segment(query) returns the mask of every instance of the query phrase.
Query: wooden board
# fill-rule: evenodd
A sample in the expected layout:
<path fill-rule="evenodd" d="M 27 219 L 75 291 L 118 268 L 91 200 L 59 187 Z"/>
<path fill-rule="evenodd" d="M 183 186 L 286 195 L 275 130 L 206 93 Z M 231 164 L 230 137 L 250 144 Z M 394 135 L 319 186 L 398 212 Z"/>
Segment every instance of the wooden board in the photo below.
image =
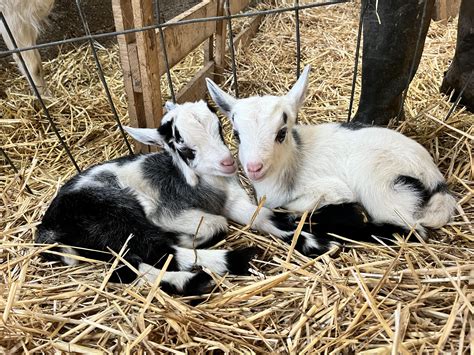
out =
<path fill-rule="evenodd" d="M 136 47 L 138 55 L 139 66 L 143 99 L 144 115 L 146 123 L 146 127 L 155 128 L 160 126 L 161 120 L 163 114 L 160 81 L 159 55 L 158 40 L 153 29 L 142 32 L 136 32 Z M 153 0 L 131 0 L 135 27 L 139 28 L 147 26 L 155 23 L 153 12 Z"/>
<path fill-rule="evenodd" d="M 236 50 L 240 47 L 244 47 L 248 46 L 248 45 L 257 32 L 260 25 L 262 21 L 264 16 L 262 15 L 258 15 L 252 19 L 248 27 L 243 30 L 235 37 L 233 42 L 235 50 Z"/>
<path fill-rule="evenodd" d="M 143 102 L 140 73 L 136 43 L 136 37 L 134 33 L 122 35 L 117 36 L 123 73 L 125 91 L 127 96 L 130 125 L 134 127 L 146 127 Z M 119 31 L 134 28 L 133 18 L 133 14 L 130 0 L 113 0 L 112 5 L 116 29 Z M 135 151 L 147 152 L 149 150 L 148 146 L 135 142 Z"/>
<path fill-rule="evenodd" d="M 437 21 L 441 20 L 446 22 L 450 18 L 456 17 L 458 15 L 460 6 L 461 0 L 436 0 L 435 5 L 435 9 L 433 15 L 433 19 Z M 472 1 L 474 0 L 469 0 Z"/>
<path fill-rule="evenodd" d="M 211 61 L 205 64 L 202 69 L 198 71 L 191 81 L 190 81 L 180 90 L 176 96 L 177 103 L 189 102 L 193 102 L 204 98 L 207 92 L 205 80 L 206 77 L 212 77 L 213 71 L 214 71 L 215 63 Z"/>
<path fill-rule="evenodd" d="M 250 0 L 229 0 L 230 6 L 231 14 L 234 14 L 238 13 L 248 6 L 250 2 Z"/>
<path fill-rule="evenodd" d="M 175 65 L 192 51 L 216 32 L 216 21 L 196 23 L 166 27 L 163 30 L 169 64 L 170 68 Z M 178 22 L 184 20 L 215 16 L 217 15 L 217 6 L 218 0 L 207 0 L 202 2 L 167 22 L 168 23 Z M 156 35 L 158 39 L 159 53 L 161 53 L 159 59 L 160 75 L 164 74 L 166 70 L 165 62 L 163 52 L 161 49 L 161 42 L 158 29 Z"/>
<path fill-rule="evenodd" d="M 226 21 L 221 20 L 216 23 L 215 46 L 215 52 L 214 59 L 216 63 L 213 80 L 217 83 L 220 83 L 222 80 L 225 66 L 226 44 Z M 219 0 L 217 12 L 217 16 L 222 16 L 224 13 L 224 0 Z"/>

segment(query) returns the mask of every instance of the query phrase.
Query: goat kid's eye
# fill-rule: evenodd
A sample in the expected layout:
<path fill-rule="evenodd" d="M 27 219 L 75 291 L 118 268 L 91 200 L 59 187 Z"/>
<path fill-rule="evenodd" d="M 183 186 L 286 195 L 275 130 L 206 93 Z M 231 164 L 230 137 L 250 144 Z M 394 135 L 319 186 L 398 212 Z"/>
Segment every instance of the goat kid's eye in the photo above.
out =
<path fill-rule="evenodd" d="M 178 153 L 184 161 L 192 161 L 195 157 L 195 152 L 194 150 L 187 147 L 183 147 L 178 149 Z"/>
<path fill-rule="evenodd" d="M 235 129 L 233 132 L 234 136 L 238 143 L 240 143 L 240 139 L 239 134 Z"/>
<path fill-rule="evenodd" d="M 285 127 L 281 129 L 280 129 L 277 134 L 275 140 L 276 142 L 281 143 L 285 140 L 287 132 L 287 128 Z"/>

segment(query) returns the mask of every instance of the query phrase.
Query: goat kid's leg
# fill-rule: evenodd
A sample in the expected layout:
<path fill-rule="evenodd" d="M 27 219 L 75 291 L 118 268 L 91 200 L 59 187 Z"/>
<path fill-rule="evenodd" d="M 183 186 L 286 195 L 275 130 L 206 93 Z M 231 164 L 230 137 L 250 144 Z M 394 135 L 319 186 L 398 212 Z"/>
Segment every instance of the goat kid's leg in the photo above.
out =
<path fill-rule="evenodd" d="M 186 296 L 203 294 L 209 292 L 213 284 L 213 280 L 210 275 L 203 271 L 194 272 L 184 271 L 166 271 L 161 279 L 160 286 L 162 290 L 169 294 L 178 294 Z M 152 283 L 154 283 L 161 273 L 161 270 L 156 268 L 151 265 L 144 263 L 140 263 L 138 269 L 145 279 Z"/>
<path fill-rule="evenodd" d="M 225 215 L 230 219 L 238 223 L 246 225 L 250 225 L 257 230 L 262 232 L 271 234 L 290 244 L 298 225 L 296 215 L 284 212 L 274 212 L 268 208 L 262 207 L 252 223 L 252 219 L 258 207 L 252 202 L 243 188 L 238 188 L 232 189 L 225 207 Z M 305 255 L 322 254 L 331 249 L 336 243 L 331 239 L 320 237 L 306 231 L 302 231 L 298 238 L 296 249 Z"/>
<path fill-rule="evenodd" d="M 4 14 L 8 25 L 13 35 L 18 48 L 30 47 L 36 45 L 38 31 L 35 27 L 32 22 L 24 21 L 19 15 L 16 9 L 12 11 L 9 11 Z M 42 64 L 40 54 L 38 50 L 29 50 L 20 53 L 24 61 L 33 81 L 41 95 L 49 95 L 44 77 Z M 3 22 L 0 21 L 0 31 L 9 50 L 15 49 L 13 42 L 8 34 Z M 25 69 L 21 62 L 18 54 L 13 54 L 14 58 L 22 74 L 28 79 Z M 32 86 L 31 81 L 29 86 Z"/>
<path fill-rule="evenodd" d="M 249 263 L 256 253 L 256 248 L 251 247 L 234 250 L 216 250 L 190 249 L 179 247 L 172 247 L 174 256 L 172 267 L 179 271 L 166 271 L 163 276 L 160 285 L 165 292 L 186 295 L 196 295 L 205 293 L 209 291 L 213 284 L 212 277 L 204 271 L 198 268 L 205 268 L 219 275 L 223 275 L 227 273 L 238 275 L 243 275 L 248 274 Z M 154 283 L 162 270 L 146 263 L 140 263 L 138 267 L 141 274 L 150 282 Z"/>
<path fill-rule="evenodd" d="M 248 274 L 249 263 L 256 253 L 258 249 L 251 247 L 244 248 L 233 250 L 221 250 L 191 249 L 179 247 L 174 247 L 175 253 L 174 251 L 175 262 L 179 270 L 186 271 L 191 271 L 197 267 L 201 267 L 206 268 L 217 274 L 222 275 L 228 273 L 236 275 L 243 275 Z"/>
<path fill-rule="evenodd" d="M 228 230 L 228 225 L 227 220 L 224 216 L 210 214 L 198 209 L 190 209 L 182 212 L 175 216 L 164 216 L 157 222 L 161 227 L 170 230 L 174 232 L 183 233 L 179 238 L 178 244 L 183 247 L 190 248 L 197 247 L 202 248 L 206 248 L 216 244 L 224 238 Z"/>

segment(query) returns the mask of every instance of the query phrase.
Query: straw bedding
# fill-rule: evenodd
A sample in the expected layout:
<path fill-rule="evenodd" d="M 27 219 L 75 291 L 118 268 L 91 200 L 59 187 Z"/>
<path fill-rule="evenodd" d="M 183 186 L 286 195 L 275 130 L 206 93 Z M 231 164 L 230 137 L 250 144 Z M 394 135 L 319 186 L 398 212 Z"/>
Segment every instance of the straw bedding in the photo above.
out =
<path fill-rule="evenodd" d="M 456 27 L 452 22 L 446 26 L 435 23 L 431 25 L 421 65 L 409 91 L 406 108 L 406 120 L 395 127 L 427 146 L 445 175 L 460 204 L 455 219 L 425 243 L 412 234 L 409 245 L 402 241 L 395 247 L 358 245 L 311 260 L 271 237 L 259 235 L 243 226 L 233 225 L 226 241 L 219 246 L 229 248 L 250 244 L 259 246 L 264 252 L 253 263 L 252 276 L 215 278 L 219 286 L 199 306 L 191 307 L 187 299 L 167 296 L 154 285 L 136 286 L 103 283 L 110 273 L 109 266 L 89 260 L 74 268 L 46 262 L 38 254 L 45 248 L 32 245 L 34 229 L 59 186 L 75 172 L 47 121 L 35 106 L 24 80 L 14 72 L 0 72 L 1 84 L 6 94 L 1 100 L 0 142 L 21 172 L 15 175 L 1 156 L 0 251 L 0 352 L 75 352 L 79 353 L 138 352 L 202 353 L 208 351 L 244 353 L 303 353 L 307 352 L 348 353 L 428 353 L 443 352 L 464 354 L 474 351 L 473 286 L 474 275 L 473 184 L 472 146 L 474 115 L 458 108 L 448 121 L 443 120 L 451 104 L 437 92 L 442 76 L 454 52 Z M 126 154 L 126 148 L 116 129 L 88 47 L 79 47 L 44 65 L 53 95 L 47 105 L 81 167 Z M 357 5 L 349 4 L 301 12 L 301 30 L 303 62 L 313 64 L 309 95 L 299 118 L 303 123 L 346 120 L 348 108 L 358 14 Z M 266 17 L 259 33 L 247 49 L 237 53 L 240 95 L 285 92 L 295 80 L 294 14 L 282 14 Z M 117 47 L 98 49 L 116 107 L 123 122 L 128 122 Z M 203 55 L 196 53 L 173 70 L 173 79 L 179 87 L 199 68 Z M 25 189 L 25 182 L 34 192 L 30 195 Z"/>

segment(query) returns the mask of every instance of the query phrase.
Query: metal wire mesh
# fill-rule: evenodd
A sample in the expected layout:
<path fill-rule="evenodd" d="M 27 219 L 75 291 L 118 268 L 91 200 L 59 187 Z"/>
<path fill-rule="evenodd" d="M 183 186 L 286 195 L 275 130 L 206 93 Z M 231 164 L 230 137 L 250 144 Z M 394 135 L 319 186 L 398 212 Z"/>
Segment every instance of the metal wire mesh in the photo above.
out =
<path fill-rule="evenodd" d="M 243 13 L 231 14 L 229 0 L 225 0 L 225 11 L 223 16 L 216 16 L 161 23 L 159 0 L 154 0 L 155 14 L 157 19 L 155 24 L 143 27 L 98 34 L 91 34 L 88 25 L 80 0 L 76 0 L 76 4 L 82 23 L 85 32 L 85 36 L 67 39 L 20 48 L 17 45 L 6 20 L 0 11 L 0 20 L 3 22 L 14 48 L 6 51 L 0 51 L 0 55 L 8 55 L 17 54 L 28 79 L 45 115 L 60 143 L 77 171 L 81 171 L 70 149 L 60 133 L 55 123 L 52 119 L 40 93 L 34 82 L 27 66 L 21 54 L 22 52 L 34 49 L 39 49 L 75 43 L 89 42 L 96 65 L 97 72 L 105 91 L 112 113 L 126 145 L 131 155 L 133 152 L 124 131 L 118 114 L 112 99 L 108 85 L 94 45 L 95 40 L 158 29 L 159 31 L 169 89 L 173 101 L 176 102 L 175 92 L 171 78 L 171 71 L 163 29 L 172 26 L 180 26 L 188 24 L 216 21 L 227 21 L 228 31 L 228 42 L 230 53 L 231 65 L 235 95 L 239 98 L 237 67 L 232 28 L 232 20 L 245 17 L 249 18 L 261 15 L 268 15 L 294 11 L 295 17 L 296 67 L 296 77 L 299 77 L 301 66 L 301 44 L 300 21 L 299 15 L 302 10 L 338 4 L 350 2 L 352 0 L 330 0 L 305 4 L 300 4 L 298 0 L 295 0 L 294 6 L 281 7 L 263 10 L 253 10 Z M 357 45 L 355 54 L 351 92 L 348 111 L 348 120 L 350 120 L 354 101 L 363 21 L 367 7 L 361 6 L 358 33 L 356 40 Z M 402 105 L 406 98 L 409 86 L 410 80 L 414 73 L 415 63 L 415 58 L 413 58 L 408 83 L 403 95 Z M 446 115 L 447 120 L 459 103 L 464 87 Z M 5 151 L 1 148 L 1 152 L 13 170 L 19 172 Z M 421 42 L 421 26 L 417 41 L 417 50 Z M 422 21 L 426 15 L 426 0 L 425 4 Z M 27 185 L 27 191 L 32 192 Z"/>

